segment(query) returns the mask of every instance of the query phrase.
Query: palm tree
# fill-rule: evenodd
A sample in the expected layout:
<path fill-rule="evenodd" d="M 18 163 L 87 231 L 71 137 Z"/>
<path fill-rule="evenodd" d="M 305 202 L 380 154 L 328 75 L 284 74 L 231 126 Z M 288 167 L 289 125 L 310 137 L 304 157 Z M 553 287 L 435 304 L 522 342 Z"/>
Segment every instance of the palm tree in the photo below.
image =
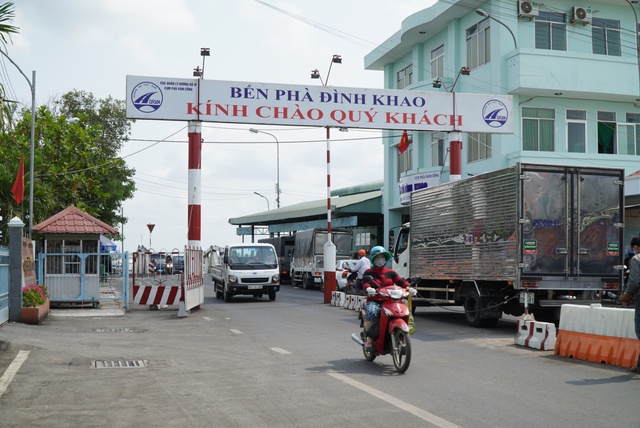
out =
<path fill-rule="evenodd" d="M 14 5 L 11 1 L 0 5 L 0 41 L 4 47 L 11 39 L 11 34 L 16 34 L 19 32 L 19 28 L 10 24 L 15 16 Z M 0 128 L 2 131 L 6 131 L 8 126 L 11 122 L 11 119 L 16 109 L 16 107 L 8 103 L 6 99 L 6 92 L 4 86 L 0 83 Z"/>

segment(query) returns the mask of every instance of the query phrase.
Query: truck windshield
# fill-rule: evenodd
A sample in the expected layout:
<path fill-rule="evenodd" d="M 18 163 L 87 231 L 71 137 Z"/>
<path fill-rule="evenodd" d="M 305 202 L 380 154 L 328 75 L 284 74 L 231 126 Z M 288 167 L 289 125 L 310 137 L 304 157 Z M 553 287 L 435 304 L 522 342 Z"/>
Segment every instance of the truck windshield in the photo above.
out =
<path fill-rule="evenodd" d="M 244 246 L 242 247 L 234 247 L 229 250 L 229 263 L 235 267 L 242 267 L 259 269 L 272 268 L 277 268 L 277 258 L 275 252 L 272 247 L 266 247 Z"/>

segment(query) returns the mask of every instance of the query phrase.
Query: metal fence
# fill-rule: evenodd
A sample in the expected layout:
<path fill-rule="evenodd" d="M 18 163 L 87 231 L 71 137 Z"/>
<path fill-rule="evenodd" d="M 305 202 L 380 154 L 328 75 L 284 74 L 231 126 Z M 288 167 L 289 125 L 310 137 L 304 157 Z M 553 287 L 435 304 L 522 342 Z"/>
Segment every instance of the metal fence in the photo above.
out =
<path fill-rule="evenodd" d="M 0 247 L 0 324 L 7 322 L 9 317 L 9 250 L 5 247 Z"/>
<path fill-rule="evenodd" d="M 114 301 L 122 301 L 128 310 L 129 269 L 128 262 L 128 253 L 40 253 L 38 257 L 38 276 L 40 283 L 47 286 L 51 303 L 80 303 L 98 306 L 101 301 L 109 300 Z"/>

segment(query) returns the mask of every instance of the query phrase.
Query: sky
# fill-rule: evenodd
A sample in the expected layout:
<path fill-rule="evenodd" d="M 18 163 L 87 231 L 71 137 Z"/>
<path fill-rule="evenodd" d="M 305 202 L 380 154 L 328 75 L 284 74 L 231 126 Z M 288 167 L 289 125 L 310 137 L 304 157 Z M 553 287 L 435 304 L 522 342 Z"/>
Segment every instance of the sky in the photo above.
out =
<path fill-rule="evenodd" d="M 311 80 L 311 70 L 318 69 L 324 82 L 332 86 L 360 88 L 383 88 L 383 72 L 364 69 L 364 57 L 400 29 L 403 18 L 428 7 L 433 1 L 333 0 L 111 0 L 97 1 L 75 0 L 15 0 L 14 25 L 20 29 L 5 48 L 9 56 L 30 80 L 35 69 L 36 105 L 47 104 L 71 90 L 88 91 L 98 98 L 112 97 L 125 100 L 126 75 L 180 78 L 192 78 L 194 68 L 203 66 L 202 48 L 210 48 L 210 57 L 204 57 L 204 80 L 321 85 L 320 80 Z M 276 209 L 276 188 L 278 164 L 282 207 L 327 198 L 326 132 L 324 128 L 240 125 L 204 122 L 202 129 L 202 216 L 201 247 L 242 242 L 229 219 Z M 140 120 L 133 124 L 130 138 L 119 154 L 135 172 L 136 191 L 133 198 L 123 203 L 123 215 L 129 219 L 125 225 L 111 225 L 123 231 L 125 251 L 135 251 L 140 244 L 158 251 L 181 249 L 187 244 L 188 135 L 186 122 Z M 330 174 L 332 190 L 383 179 L 383 148 L 380 131 L 350 129 L 348 133 L 332 130 Z M 0 79 L 12 98 L 31 108 L 30 86 L 14 65 L 2 57 Z M 342 55 L 342 63 L 330 67 L 333 54 Z M 251 127 L 270 134 L 248 132 Z M 155 225 L 151 234 L 147 225 Z"/>

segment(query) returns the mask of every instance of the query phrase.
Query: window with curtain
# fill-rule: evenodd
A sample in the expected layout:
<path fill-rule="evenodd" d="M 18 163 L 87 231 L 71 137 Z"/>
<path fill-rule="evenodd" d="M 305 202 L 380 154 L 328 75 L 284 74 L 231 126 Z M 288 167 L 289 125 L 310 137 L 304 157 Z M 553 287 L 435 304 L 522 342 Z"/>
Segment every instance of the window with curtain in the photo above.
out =
<path fill-rule="evenodd" d="M 445 150 L 446 134 L 441 132 L 431 133 L 431 166 L 443 166 L 445 158 Z"/>
<path fill-rule="evenodd" d="M 616 130 L 616 112 L 605 112 L 599 111 L 597 114 L 597 126 L 598 148 L 598 153 L 603 154 L 616 154 L 616 143 L 617 139 Z"/>
<path fill-rule="evenodd" d="M 538 49 L 544 49 L 566 51 L 567 49 L 566 24 L 566 14 L 562 13 L 548 12 L 540 11 L 538 16 L 535 20 L 535 47 Z"/>
<path fill-rule="evenodd" d="M 538 151 L 555 151 L 554 129 L 555 121 L 555 109 L 524 107 L 522 110 L 522 134 L 523 150 Z"/>
<path fill-rule="evenodd" d="M 621 56 L 621 42 L 620 21 L 616 20 L 601 18 L 592 18 L 592 37 L 593 53 L 612 56 Z"/>
<path fill-rule="evenodd" d="M 640 113 L 626 113 L 626 123 L 618 125 L 618 154 L 640 155 Z"/>
<path fill-rule="evenodd" d="M 401 70 L 397 73 L 397 89 L 403 89 L 408 86 L 412 84 L 412 79 L 413 75 L 412 64 Z"/>
<path fill-rule="evenodd" d="M 431 60 L 430 64 L 431 76 L 434 80 L 439 77 L 444 77 L 444 44 L 431 52 Z"/>
<path fill-rule="evenodd" d="M 491 158 L 492 153 L 491 146 L 492 143 L 491 138 L 491 134 L 473 133 L 467 133 L 467 159 L 468 163 Z"/>
<path fill-rule="evenodd" d="M 575 110 L 569 109 L 566 111 L 567 131 L 567 141 L 568 145 L 567 148 L 568 152 L 579 153 L 586 153 L 586 129 L 587 123 L 585 110 Z"/>
<path fill-rule="evenodd" d="M 473 69 L 483 65 L 490 61 L 490 19 L 486 18 L 466 30 L 467 65 L 469 67 Z"/>

